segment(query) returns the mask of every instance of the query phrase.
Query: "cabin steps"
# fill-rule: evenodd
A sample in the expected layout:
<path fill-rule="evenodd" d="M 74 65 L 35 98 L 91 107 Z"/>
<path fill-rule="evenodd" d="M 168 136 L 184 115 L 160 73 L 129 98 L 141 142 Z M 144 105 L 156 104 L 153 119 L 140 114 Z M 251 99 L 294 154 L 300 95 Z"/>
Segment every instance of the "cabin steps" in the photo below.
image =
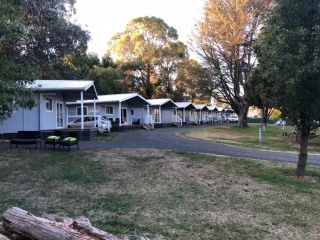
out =
<path fill-rule="evenodd" d="M 148 131 L 155 129 L 151 126 L 146 124 L 145 125 L 144 123 L 143 128 Z"/>

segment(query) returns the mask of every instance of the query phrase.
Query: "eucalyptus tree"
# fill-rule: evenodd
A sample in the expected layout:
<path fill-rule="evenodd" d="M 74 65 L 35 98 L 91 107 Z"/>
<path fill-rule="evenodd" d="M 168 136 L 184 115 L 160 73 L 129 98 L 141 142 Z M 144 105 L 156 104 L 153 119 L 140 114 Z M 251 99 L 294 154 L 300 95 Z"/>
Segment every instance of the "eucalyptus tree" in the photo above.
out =
<path fill-rule="evenodd" d="M 247 127 L 247 114 L 249 105 L 246 99 L 246 92 L 244 87 L 250 75 L 256 64 L 256 59 L 253 47 L 258 33 L 267 12 L 270 8 L 272 0 L 207 0 L 204 9 L 204 16 L 202 20 L 197 23 L 196 30 L 194 36 L 194 48 L 205 65 L 211 70 L 211 79 L 214 85 L 213 97 L 218 101 L 229 104 L 239 117 L 239 124 L 243 127 Z"/>
<path fill-rule="evenodd" d="M 140 92 L 146 97 L 151 99 L 154 95 L 157 87 L 166 86 L 166 90 L 171 91 L 171 86 L 167 86 L 172 80 L 171 76 L 176 70 L 176 65 L 186 54 L 186 48 L 183 43 L 179 42 L 177 32 L 174 28 L 167 25 L 162 19 L 154 17 L 140 17 L 132 20 L 127 24 L 125 30 L 113 36 L 109 44 L 109 50 L 124 75 L 124 81 L 128 87 Z"/>

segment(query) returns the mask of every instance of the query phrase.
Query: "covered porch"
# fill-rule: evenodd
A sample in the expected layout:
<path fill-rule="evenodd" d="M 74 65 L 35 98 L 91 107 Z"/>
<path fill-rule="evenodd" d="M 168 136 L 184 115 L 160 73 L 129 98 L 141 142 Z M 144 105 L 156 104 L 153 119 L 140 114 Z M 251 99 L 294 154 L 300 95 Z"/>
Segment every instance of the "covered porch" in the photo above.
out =
<path fill-rule="evenodd" d="M 94 119 L 98 119 L 102 117 L 111 121 L 113 127 L 114 126 L 119 127 L 137 125 L 146 125 L 153 126 L 153 120 L 150 113 L 149 103 L 143 97 L 136 93 L 130 93 L 128 94 L 122 94 L 100 95 L 97 100 L 93 99 L 94 100 L 83 101 L 82 106 L 80 101 L 72 102 L 68 102 L 68 113 L 69 119 L 74 121 L 80 117 L 81 117 L 81 110 L 82 110 L 85 121 L 84 127 L 92 127 L 97 126 L 97 122 L 89 120 Z"/>
<path fill-rule="evenodd" d="M 196 109 L 194 105 L 190 102 L 175 102 L 176 106 L 177 104 L 177 109 L 179 117 L 182 119 L 183 123 L 192 123 L 197 122 Z"/>
<path fill-rule="evenodd" d="M 149 99 L 148 102 L 150 103 L 151 107 L 152 116 L 156 124 L 175 124 L 181 126 L 183 122 L 181 117 L 178 115 L 178 111 L 177 110 L 178 106 L 170 99 Z"/>

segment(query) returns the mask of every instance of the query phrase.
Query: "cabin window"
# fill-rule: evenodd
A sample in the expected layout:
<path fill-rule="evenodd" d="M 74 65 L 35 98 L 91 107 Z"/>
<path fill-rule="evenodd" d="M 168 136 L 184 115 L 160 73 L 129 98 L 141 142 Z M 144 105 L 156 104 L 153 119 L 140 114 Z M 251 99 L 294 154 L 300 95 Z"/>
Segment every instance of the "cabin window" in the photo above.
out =
<path fill-rule="evenodd" d="M 191 110 L 190 112 L 190 116 L 193 116 L 194 114 L 194 110 Z"/>
<path fill-rule="evenodd" d="M 173 109 L 173 115 L 177 115 L 177 109 Z"/>
<path fill-rule="evenodd" d="M 114 106 L 107 106 L 106 105 L 105 110 L 106 115 L 110 115 L 114 114 L 113 107 Z"/>
<path fill-rule="evenodd" d="M 48 111 L 52 112 L 53 110 L 53 102 L 52 98 L 48 97 L 46 97 L 45 100 L 46 111 Z"/>
<path fill-rule="evenodd" d="M 134 110 L 135 109 L 131 109 L 131 115 L 135 115 Z"/>
<path fill-rule="evenodd" d="M 154 108 L 156 109 L 153 109 L 154 113 L 154 118 L 155 122 L 159 123 L 160 121 L 160 113 L 158 108 Z"/>
<path fill-rule="evenodd" d="M 83 115 L 87 115 L 88 111 L 88 107 L 86 106 L 84 106 L 83 109 Z M 76 110 L 78 116 L 81 116 L 81 107 L 77 107 Z"/>

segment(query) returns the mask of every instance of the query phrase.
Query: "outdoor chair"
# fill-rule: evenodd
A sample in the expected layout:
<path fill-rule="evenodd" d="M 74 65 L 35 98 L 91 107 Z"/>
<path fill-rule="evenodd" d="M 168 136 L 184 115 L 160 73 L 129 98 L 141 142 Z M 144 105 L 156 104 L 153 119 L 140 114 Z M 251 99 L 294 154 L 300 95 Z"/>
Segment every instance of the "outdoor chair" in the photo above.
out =
<path fill-rule="evenodd" d="M 79 149 L 79 142 L 77 138 L 71 137 L 69 137 L 65 138 L 59 141 L 59 152 L 61 149 L 61 145 L 64 150 L 64 147 L 68 147 L 68 151 L 72 150 L 71 149 L 71 146 L 76 146 L 78 151 Z"/>
<path fill-rule="evenodd" d="M 15 133 L 10 139 L 10 150 L 12 147 L 12 145 L 15 145 L 17 149 L 18 145 L 35 145 L 35 149 L 37 149 L 39 144 L 41 149 L 42 144 L 41 135 L 42 134 L 38 131 L 18 131 L 16 135 Z"/>
<path fill-rule="evenodd" d="M 56 145 L 58 145 L 61 139 L 61 137 L 59 136 L 51 135 L 53 136 L 48 136 L 44 142 L 44 149 L 46 149 L 46 145 L 52 145 L 54 150 L 56 149 Z"/>

